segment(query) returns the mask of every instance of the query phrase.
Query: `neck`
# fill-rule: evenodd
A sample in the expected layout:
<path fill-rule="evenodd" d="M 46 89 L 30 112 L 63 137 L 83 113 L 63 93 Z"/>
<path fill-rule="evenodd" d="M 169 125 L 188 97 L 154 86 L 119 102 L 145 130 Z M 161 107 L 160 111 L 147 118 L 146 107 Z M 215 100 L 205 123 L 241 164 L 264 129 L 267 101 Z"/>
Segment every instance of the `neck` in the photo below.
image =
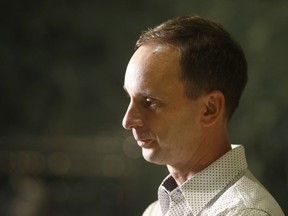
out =
<path fill-rule="evenodd" d="M 206 144 L 202 143 L 200 148 L 192 155 L 191 156 L 190 160 L 186 162 L 176 166 L 167 165 L 167 167 L 170 173 L 177 183 L 179 185 L 183 184 L 186 181 L 191 178 L 198 173 L 203 170 L 230 150 L 231 150 L 231 147 L 230 142 L 228 136 L 225 137 L 227 138 L 220 140 L 222 141 L 218 143 L 216 142 Z"/>

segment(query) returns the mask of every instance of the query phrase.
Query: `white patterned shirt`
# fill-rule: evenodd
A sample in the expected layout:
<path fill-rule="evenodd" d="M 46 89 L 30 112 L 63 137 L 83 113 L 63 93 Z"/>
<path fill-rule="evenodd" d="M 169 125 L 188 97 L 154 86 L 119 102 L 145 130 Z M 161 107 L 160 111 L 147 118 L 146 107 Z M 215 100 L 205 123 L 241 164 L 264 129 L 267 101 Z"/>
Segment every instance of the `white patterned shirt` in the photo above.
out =
<path fill-rule="evenodd" d="M 159 216 L 163 215 L 168 216 L 230 216 L 238 215 L 245 216 L 251 215 L 264 216 L 285 216 L 278 204 L 272 196 L 251 173 L 248 169 L 245 154 L 244 147 L 240 145 L 232 145 L 232 149 L 220 158 L 203 170 L 179 186 L 170 174 L 161 184 L 158 191 L 158 200 L 150 205 L 145 211 L 143 216 Z"/>

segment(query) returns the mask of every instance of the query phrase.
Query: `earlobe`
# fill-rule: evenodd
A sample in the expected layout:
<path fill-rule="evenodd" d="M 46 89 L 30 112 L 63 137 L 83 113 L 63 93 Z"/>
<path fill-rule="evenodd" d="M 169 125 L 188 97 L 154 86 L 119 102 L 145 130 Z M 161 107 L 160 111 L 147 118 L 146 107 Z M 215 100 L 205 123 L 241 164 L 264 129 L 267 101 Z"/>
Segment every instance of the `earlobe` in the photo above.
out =
<path fill-rule="evenodd" d="M 214 124 L 223 116 L 225 107 L 225 98 L 222 92 L 218 91 L 213 91 L 205 96 L 205 100 L 204 111 L 201 118 L 201 122 L 204 127 L 208 127 Z"/>

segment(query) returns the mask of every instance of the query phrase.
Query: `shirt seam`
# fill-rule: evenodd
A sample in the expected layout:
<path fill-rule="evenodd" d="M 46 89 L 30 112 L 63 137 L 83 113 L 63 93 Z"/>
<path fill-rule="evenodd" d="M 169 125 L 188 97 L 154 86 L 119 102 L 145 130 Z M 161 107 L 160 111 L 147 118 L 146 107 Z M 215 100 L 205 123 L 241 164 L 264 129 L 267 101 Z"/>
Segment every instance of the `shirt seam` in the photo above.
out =
<path fill-rule="evenodd" d="M 246 208 L 241 211 L 241 212 L 249 210 L 254 210 L 265 213 L 266 214 L 268 215 L 266 216 L 272 216 L 270 213 L 262 209 L 257 208 L 253 208 L 249 207 L 250 208 Z"/>

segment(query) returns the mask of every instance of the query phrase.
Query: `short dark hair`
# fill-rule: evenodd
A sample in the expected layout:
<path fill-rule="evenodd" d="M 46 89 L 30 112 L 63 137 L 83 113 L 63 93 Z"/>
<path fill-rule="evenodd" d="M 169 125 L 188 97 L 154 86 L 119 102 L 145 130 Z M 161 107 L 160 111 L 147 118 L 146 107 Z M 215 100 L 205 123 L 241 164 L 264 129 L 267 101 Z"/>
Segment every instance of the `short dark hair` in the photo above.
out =
<path fill-rule="evenodd" d="M 180 63 L 182 70 L 181 79 L 184 84 L 186 96 L 191 99 L 196 99 L 202 94 L 210 92 L 214 90 L 220 90 L 225 97 L 225 111 L 229 120 L 239 104 L 239 100 L 247 82 L 247 64 L 244 53 L 238 44 L 222 26 L 222 25 L 213 21 L 197 16 L 184 16 L 169 20 L 160 25 L 145 32 L 141 35 L 136 44 L 136 50 L 142 45 L 152 42 L 170 44 L 180 49 Z"/>

